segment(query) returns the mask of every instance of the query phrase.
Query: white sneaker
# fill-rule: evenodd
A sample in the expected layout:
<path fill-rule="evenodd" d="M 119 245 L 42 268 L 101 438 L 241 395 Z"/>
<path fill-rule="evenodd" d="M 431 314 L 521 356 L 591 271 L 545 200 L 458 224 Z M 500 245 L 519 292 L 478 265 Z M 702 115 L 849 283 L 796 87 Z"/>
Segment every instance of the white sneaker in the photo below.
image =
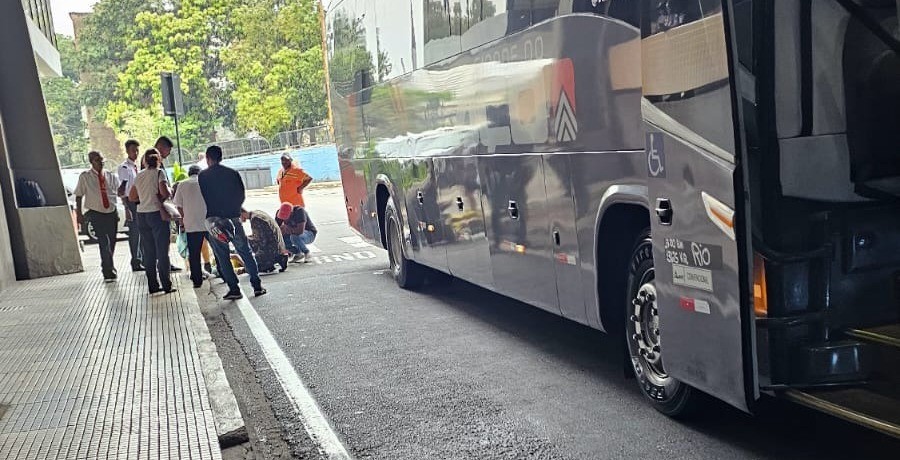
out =
<path fill-rule="evenodd" d="M 301 263 L 305 262 L 306 258 L 304 254 L 296 254 L 291 258 L 290 262 L 293 263 Z"/>

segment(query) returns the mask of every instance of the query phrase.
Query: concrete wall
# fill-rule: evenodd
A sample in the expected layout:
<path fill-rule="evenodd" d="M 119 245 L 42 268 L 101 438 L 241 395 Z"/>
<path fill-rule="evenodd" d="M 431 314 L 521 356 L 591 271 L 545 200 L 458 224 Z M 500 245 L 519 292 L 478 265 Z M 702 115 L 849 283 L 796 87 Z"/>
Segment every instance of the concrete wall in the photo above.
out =
<path fill-rule="evenodd" d="M 16 280 L 14 259 L 11 247 L 11 243 L 8 223 L 4 206 L 0 206 L 0 291 Z M 0 142 L 0 158 L 6 158 L 4 143 Z M 0 140 L 4 139 L 3 138 L 2 124 L 0 124 Z"/>
<path fill-rule="evenodd" d="M 4 148 L 0 152 L 0 182 L 9 242 L 17 279 L 26 279 L 82 271 L 82 265 L 76 237 L 72 227 L 66 195 L 51 133 L 24 11 L 20 2 L 0 2 L 0 62 L 4 66 L 0 76 L 0 131 Z M 41 186 L 47 201 L 47 207 L 19 209 L 14 183 L 20 178 L 34 180 Z"/>

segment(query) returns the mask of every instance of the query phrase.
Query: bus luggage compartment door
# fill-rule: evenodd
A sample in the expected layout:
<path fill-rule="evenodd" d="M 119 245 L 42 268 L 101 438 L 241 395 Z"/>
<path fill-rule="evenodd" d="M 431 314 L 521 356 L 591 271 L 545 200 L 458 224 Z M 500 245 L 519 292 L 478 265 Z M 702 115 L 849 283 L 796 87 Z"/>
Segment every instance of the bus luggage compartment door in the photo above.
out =
<path fill-rule="evenodd" d="M 491 258 L 482 205 L 482 190 L 477 167 L 477 158 L 470 156 L 434 157 L 435 170 L 438 183 L 438 197 L 442 220 L 447 241 L 447 256 L 450 273 L 456 277 L 490 289 L 494 286 L 491 265 Z"/>
<path fill-rule="evenodd" d="M 570 319 L 583 323 L 587 323 L 587 314 L 583 295 L 578 238 L 576 227 L 576 213 L 569 154 L 552 153 L 543 155 L 545 184 L 550 225 L 550 235 L 552 247 L 552 254 L 556 277 L 559 307 L 562 315 Z"/>
<path fill-rule="evenodd" d="M 551 245 L 542 159 L 540 155 L 497 154 L 478 158 L 479 174 L 486 192 L 483 199 L 488 238 L 490 242 L 491 264 L 496 289 L 506 295 L 559 314 L 555 273 L 551 257 Z"/>
<path fill-rule="evenodd" d="M 444 233 L 444 228 L 441 222 L 438 204 L 438 196 L 437 181 L 435 177 L 434 163 L 432 158 L 413 159 L 413 173 L 411 174 L 409 187 L 405 190 L 409 227 L 415 238 L 413 259 L 417 262 L 442 271 L 447 271 L 447 256 Z"/>

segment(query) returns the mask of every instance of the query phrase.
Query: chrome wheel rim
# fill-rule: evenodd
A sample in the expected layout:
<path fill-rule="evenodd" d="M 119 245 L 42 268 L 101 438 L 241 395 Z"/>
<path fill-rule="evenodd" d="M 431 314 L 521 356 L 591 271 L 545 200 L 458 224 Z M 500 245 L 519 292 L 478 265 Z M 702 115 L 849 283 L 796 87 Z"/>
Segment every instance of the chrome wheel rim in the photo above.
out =
<path fill-rule="evenodd" d="M 397 225 L 391 220 L 388 224 L 390 229 L 389 234 L 389 252 L 391 268 L 394 276 L 399 276 L 400 272 L 400 262 L 402 258 L 399 230 Z"/>
<path fill-rule="evenodd" d="M 652 383 L 662 386 L 670 379 L 665 371 L 661 352 L 660 327 L 657 300 L 657 292 L 652 281 L 653 275 L 652 269 L 643 275 L 639 288 L 632 302 L 631 314 L 629 318 L 631 333 L 630 341 L 637 352 L 637 357 L 632 352 L 632 359 L 636 372 L 644 374 Z"/>

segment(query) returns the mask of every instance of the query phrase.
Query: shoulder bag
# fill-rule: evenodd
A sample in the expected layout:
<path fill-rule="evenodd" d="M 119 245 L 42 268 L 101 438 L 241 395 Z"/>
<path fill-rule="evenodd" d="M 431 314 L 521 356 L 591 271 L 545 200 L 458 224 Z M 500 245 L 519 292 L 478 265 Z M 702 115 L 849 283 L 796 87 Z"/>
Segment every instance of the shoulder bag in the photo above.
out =
<path fill-rule="evenodd" d="M 172 203 L 164 198 L 159 194 L 157 194 L 158 199 L 160 203 L 160 216 L 162 220 L 167 222 L 176 221 L 182 217 L 178 211 L 176 206 Z M 163 172 L 159 171 L 158 176 Z M 157 181 L 158 183 L 162 181 Z"/>

